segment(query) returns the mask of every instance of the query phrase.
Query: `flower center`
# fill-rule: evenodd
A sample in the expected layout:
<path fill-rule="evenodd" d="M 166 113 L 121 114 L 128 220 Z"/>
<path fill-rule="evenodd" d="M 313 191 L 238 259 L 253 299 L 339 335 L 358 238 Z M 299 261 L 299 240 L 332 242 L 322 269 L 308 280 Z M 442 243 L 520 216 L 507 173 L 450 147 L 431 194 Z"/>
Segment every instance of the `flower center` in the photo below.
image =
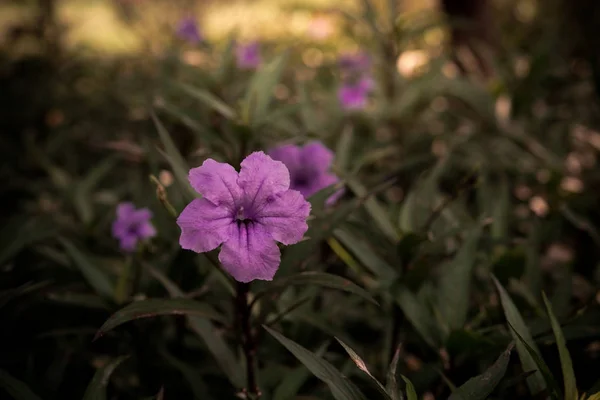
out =
<path fill-rule="evenodd" d="M 302 187 L 308 185 L 309 181 L 309 177 L 305 174 L 300 174 L 295 177 L 294 178 L 293 182 L 295 187 Z"/>
<path fill-rule="evenodd" d="M 235 220 L 238 224 L 246 224 L 252 221 L 252 219 L 248 217 L 247 216 L 244 210 L 244 206 L 240 207 L 236 213 Z"/>

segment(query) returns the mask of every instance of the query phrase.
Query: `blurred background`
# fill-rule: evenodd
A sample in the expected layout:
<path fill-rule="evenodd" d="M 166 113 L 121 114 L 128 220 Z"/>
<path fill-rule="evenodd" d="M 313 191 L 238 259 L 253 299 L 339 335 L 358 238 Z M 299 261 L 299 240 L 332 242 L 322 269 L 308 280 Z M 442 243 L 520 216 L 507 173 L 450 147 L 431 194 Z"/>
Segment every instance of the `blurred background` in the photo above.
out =
<path fill-rule="evenodd" d="M 237 122 L 224 125 L 231 108 L 243 115 L 243 98 L 252 72 L 234 67 L 232 43 L 259 42 L 265 64 L 285 52 L 288 57 L 280 79 L 269 87 L 273 106 L 265 120 L 249 128 L 253 149 L 267 148 L 280 142 L 320 139 L 336 152 L 336 171 L 345 180 L 359 179 L 346 193 L 346 199 L 360 197 L 362 189 L 394 180 L 376 196 L 386 213 L 372 238 L 355 230 L 356 240 L 375 248 L 392 220 L 392 231 L 430 233 L 429 239 L 450 226 L 462 230 L 472 214 L 492 216 L 492 233 L 485 245 L 487 264 L 506 285 L 512 278 L 526 282 L 531 292 L 517 286 L 521 304 L 529 308 L 532 289 L 549 288 L 557 314 L 564 318 L 587 315 L 569 332 L 579 385 L 586 390 L 596 386 L 600 352 L 597 287 L 600 283 L 600 112 L 600 1 L 590 0 L 224 0 L 0 0 L 0 170 L 3 211 L 0 217 L 0 367 L 34 386 L 45 398 L 80 398 L 97 367 L 125 346 L 139 353 L 154 340 L 138 332 L 135 340 L 112 338 L 90 345 L 94 332 L 116 308 L 101 302 L 89 274 L 80 277 L 81 260 L 55 242 L 58 236 L 73 241 L 110 275 L 116 275 L 122 259 L 108 232 L 116 203 L 125 198 L 154 209 L 160 234 L 151 255 L 174 268 L 167 273 L 187 291 L 199 287 L 206 275 L 189 273 L 176 266 L 189 260 L 174 247 L 178 232 L 164 211 L 147 176 L 155 174 L 179 210 L 185 198 L 172 188 L 177 178 L 169 148 L 158 137 L 152 114 L 158 114 L 182 157 L 193 167 L 209 156 L 235 163 L 248 147 L 217 144 L 242 130 Z M 362 109 L 346 110 L 335 94 L 343 78 L 338 63 L 341 55 L 365 51 L 372 59 L 375 88 Z M 187 369 L 171 359 L 176 376 L 165 367 L 133 372 L 131 367 L 116 378 L 114 390 L 126 398 L 143 398 L 159 391 L 158 379 L 180 382 Z M 438 373 L 422 366 L 432 360 L 405 327 L 406 331 L 409 356 L 401 368 L 413 378 L 419 393 L 448 394 Z M 469 351 L 483 343 L 464 341 L 455 352 L 462 357 L 446 373 L 461 383 L 480 369 Z M 328 270 L 343 271 L 352 263 L 326 245 L 319 256 Z M 437 210 L 440 202 L 458 200 L 460 204 L 436 226 L 420 209 Z M 482 288 L 481 298 L 471 299 L 470 317 L 494 325 L 499 317 L 477 314 L 490 299 Z M 458 246 L 444 235 L 443 251 L 435 247 L 433 260 L 441 260 Z M 195 23 L 199 40 L 178 33 L 184 20 Z M 428 278 L 413 272 L 408 285 L 416 291 Z M 376 250 L 384 259 L 406 260 L 385 246 Z M 173 88 L 172 81 L 186 82 L 188 95 Z M 366 348 L 378 341 L 361 332 Z M 373 220 L 372 208 L 357 217 Z M 191 389 L 183 387 L 173 391 L 187 397 Z M 554 353 L 548 362 L 553 369 L 558 364 Z M 452 153 L 452 165 L 439 166 Z M 170 350 L 183 357 L 183 347 Z M 354 247 L 337 236 L 346 249 Z M 357 271 L 348 273 L 362 283 Z"/>

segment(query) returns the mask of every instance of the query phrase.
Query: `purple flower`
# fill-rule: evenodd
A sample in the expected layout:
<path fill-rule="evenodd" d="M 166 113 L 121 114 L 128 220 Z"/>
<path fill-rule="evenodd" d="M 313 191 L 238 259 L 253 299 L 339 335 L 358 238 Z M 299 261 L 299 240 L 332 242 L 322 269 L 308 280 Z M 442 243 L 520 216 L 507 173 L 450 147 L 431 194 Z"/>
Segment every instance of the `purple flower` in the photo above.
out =
<path fill-rule="evenodd" d="M 273 159 L 278 160 L 284 163 L 290 171 L 291 189 L 299 191 L 306 198 L 329 186 L 338 182 L 339 180 L 337 176 L 329 172 L 333 161 L 334 156 L 333 152 L 319 142 L 314 141 L 307 144 L 303 147 L 292 145 L 284 145 L 273 149 L 268 153 Z M 336 201 L 343 192 L 341 189 L 331 196 L 327 201 L 328 205 Z"/>
<path fill-rule="evenodd" d="M 262 152 L 254 152 L 243 160 L 239 174 L 230 164 L 220 163 L 208 158 L 200 167 L 190 169 L 189 180 L 193 188 L 202 195 L 203 199 L 195 199 L 183 210 L 176 221 L 181 229 L 180 244 L 182 248 L 192 250 L 199 253 L 214 250 L 222 244 L 219 259 L 224 269 L 240 282 L 249 282 L 255 279 L 272 280 L 280 263 L 280 253 L 276 241 L 287 245 L 299 242 L 308 228 L 306 220 L 310 212 L 310 205 L 298 191 L 290 190 L 290 173 L 284 164 L 271 158 Z"/>
<path fill-rule="evenodd" d="M 177 34 L 181 39 L 186 40 L 193 43 L 197 43 L 201 41 L 202 37 L 199 31 L 197 23 L 195 19 L 190 17 L 187 17 L 180 20 L 177 29 Z"/>
<path fill-rule="evenodd" d="M 345 109 L 352 110 L 363 109 L 367 105 L 368 96 L 374 85 L 373 80 L 368 77 L 364 77 L 356 82 L 345 83 L 341 86 L 338 92 L 338 97 L 340 102 Z"/>
<path fill-rule="evenodd" d="M 370 68 L 371 64 L 370 56 L 364 52 L 359 52 L 352 54 L 345 54 L 341 56 L 338 61 L 339 66 L 342 72 L 348 73 L 361 74 L 365 72 Z"/>
<path fill-rule="evenodd" d="M 241 44 L 236 47 L 236 54 L 237 64 L 239 68 L 246 69 L 253 69 L 259 66 L 261 62 L 260 45 L 258 42 L 252 42 L 252 43 L 241 45 Z"/>
<path fill-rule="evenodd" d="M 152 237 L 156 235 L 156 231 L 150 221 L 152 217 L 152 212 L 146 208 L 136 209 L 132 203 L 128 202 L 122 202 L 117 207 L 117 217 L 112 226 L 112 236 L 119 240 L 121 249 L 126 252 L 134 252 L 137 246 L 138 241 Z"/>

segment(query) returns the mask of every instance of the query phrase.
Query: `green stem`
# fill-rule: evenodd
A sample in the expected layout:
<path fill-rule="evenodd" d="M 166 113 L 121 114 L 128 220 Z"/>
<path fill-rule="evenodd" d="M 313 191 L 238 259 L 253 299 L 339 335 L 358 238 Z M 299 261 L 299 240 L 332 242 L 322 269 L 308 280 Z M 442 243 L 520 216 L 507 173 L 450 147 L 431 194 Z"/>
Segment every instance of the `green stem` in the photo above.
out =
<path fill-rule="evenodd" d="M 128 255 L 126 259 L 125 264 L 118 279 L 117 285 L 115 289 L 115 300 L 119 305 L 125 302 L 129 296 L 129 285 L 131 277 L 133 264 L 133 256 Z"/>
<path fill-rule="evenodd" d="M 256 370 L 256 346 L 250 323 L 251 311 L 248 302 L 249 284 L 237 282 L 236 310 L 237 314 L 242 346 L 246 361 L 247 391 L 253 400 L 260 398 L 261 393 L 257 383 Z"/>

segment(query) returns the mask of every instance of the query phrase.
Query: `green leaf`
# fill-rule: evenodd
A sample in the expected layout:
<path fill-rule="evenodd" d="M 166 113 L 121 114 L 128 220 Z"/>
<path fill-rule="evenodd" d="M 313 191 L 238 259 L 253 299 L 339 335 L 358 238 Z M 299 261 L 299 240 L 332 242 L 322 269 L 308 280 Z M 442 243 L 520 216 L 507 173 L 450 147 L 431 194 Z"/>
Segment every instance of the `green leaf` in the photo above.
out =
<path fill-rule="evenodd" d="M 56 232 L 56 227 L 48 221 L 42 218 L 37 218 L 26 216 L 15 216 L 8 220 L 2 227 L 0 234 L 0 266 L 4 265 L 8 261 L 26 247 L 51 236 Z"/>
<path fill-rule="evenodd" d="M 41 398 L 34 393 L 26 384 L 19 380 L 15 378 L 4 370 L 0 370 L 0 388 L 3 389 L 15 400 L 41 400 Z"/>
<path fill-rule="evenodd" d="M 386 379 L 386 389 L 392 400 L 404 400 L 401 391 L 399 390 L 396 376 L 397 366 L 399 361 L 401 348 L 398 346 L 395 352 L 392 360 L 389 367 Z"/>
<path fill-rule="evenodd" d="M 202 339 L 222 370 L 234 387 L 239 388 L 244 387 L 244 372 L 234 354 L 228 346 L 221 334 L 217 332 L 214 326 L 210 321 L 200 317 L 187 315 L 186 318 L 191 330 Z M 145 266 L 153 276 L 155 276 L 164 287 L 172 298 L 181 298 L 184 294 L 179 287 L 157 269 L 147 264 Z"/>
<path fill-rule="evenodd" d="M 96 335 L 96 339 L 111 330 L 120 325 L 135 319 L 155 317 L 161 315 L 193 315 L 211 319 L 222 319 L 221 315 L 209 306 L 190 299 L 183 299 L 151 299 L 136 301 L 113 314 L 101 327 Z"/>
<path fill-rule="evenodd" d="M 244 122 L 248 122 L 253 126 L 257 126 L 263 123 L 267 118 L 268 109 L 272 98 L 274 89 L 280 80 L 282 75 L 287 57 L 287 53 L 283 53 L 261 68 L 257 70 L 252 79 L 244 99 L 244 103 L 243 107 L 248 110 L 248 114 L 242 117 L 249 118 Z"/>
<path fill-rule="evenodd" d="M 374 377 L 368 369 L 365 362 L 362 359 L 355 351 L 341 340 L 335 336 L 335 338 L 338 342 L 343 347 L 357 367 L 366 374 L 368 375 L 371 381 L 386 400 L 393 400 L 387 392 L 385 387 Z"/>
<path fill-rule="evenodd" d="M 506 372 L 513 346 L 512 343 L 508 348 L 497 360 L 497 361 L 482 374 L 472 378 L 462 385 L 450 396 L 448 400 L 486 400 L 500 382 Z"/>
<path fill-rule="evenodd" d="M 385 235 L 393 242 L 397 241 L 399 235 L 391 221 L 390 215 L 374 196 L 369 196 L 364 202 L 364 207 L 371 217 Z M 367 189 L 357 180 L 348 176 L 345 179 L 347 184 L 358 197 L 364 197 L 368 195 Z"/>
<path fill-rule="evenodd" d="M 522 343 L 528 353 L 532 358 L 536 364 L 537 368 L 535 373 L 540 373 L 543 377 L 545 382 L 549 388 L 551 396 L 551 398 L 557 400 L 562 399 L 558 385 L 555 380 L 550 370 L 545 362 L 542 358 L 525 340 L 515 329 L 510 323 L 508 323 L 509 327 L 514 334 L 518 338 L 518 343 Z"/>
<path fill-rule="evenodd" d="M 190 185 L 188 179 L 189 166 L 177 148 L 170 135 L 164 126 L 160 121 L 156 115 L 152 112 L 152 117 L 161 141 L 165 149 L 166 154 L 166 158 L 170 165 L 176 178 L 184 192 L 184 194 L 188 200 L 194 199 L 197 195 Z"/>
<path fill-rule="evenodd" d="M 207 395 L 208 389 L 203 379 L 200 378 L 200 372 L 196 369 L 184 362 L 173 356 L 165 349 L 161 348 L 158 352 L 164 357 L 166 362 L 170 364 L 179 371 L 187 382 L 196 400 L 212 400 L 212 398 Z"/>
<path fill-rule="evenodd" d="M 506 291 L 495 277 L 492 277 L 498 291 L 503 308 L 505 316 L 508 322 L 514 329 L 512 331 L 521 363 L 525 372 L 538 369 L 536 362 L 528 350 L 527 346 L 531 348 L 534 353 L 539 356 L 540 353 L 523 318 L 510 297 Z M 539 370 L 535 373 L 527 378 L 527 383 L 532 395 L 534 395 L 546 389 L 547 385 Z"/>
<path fill-rule="evenodd" d="M 404 381 L 406 385 L 406 388 L 407 400 L 418 400 L 417 394 L 414 386 L 410 380 L 406 377 L 402 375 L 401 376 Z"/>
<path fill-rule="evenodd" d="M 83 400 L 106 400 L 106 390 L 110 377 L 114 371 L 128 356 L 123 356 L 114 360 L 103 367 L 99 368 L 96 372 L 92 380 L 88 386 L 84 395 Z"/>
<path fill-rule="evenodd" d="M 101 296 L 107 299 L 112 299 L 114 292 L 114 286 L 113 284 L 104 271 L 92 263 L 90 259 L 80 251 L 68 240 L 62 237 L 58 239 L 75 265 L 80 271 L 90 286 Z"/>
<path fill-rule="evenodd" d="M 416 330 L 421 336 L 432 348 L 437 349 L 441 343 L 440 335 L 434 319 L 431 313 L 407 287 L 400 286 L 397 291 L 395 298 L 397 303 L 407 318 Z"/>
<path fill-rule="evenodd" d="M 169 103 L 161 102 L 155 107 L 159 108 L 172 116 L 178 120 L 184 125 L 193 131 L 198 139 L 204 142 L 211 142 L 218 138 L 217 137 L 214 131 L 213 131 L 204 125 L 200 122 L 193 118 L 184 111 L 177 107 Z"/>
<path fill-rule="evenodd" d="M 77 185 L 73 194 L 73 199 L 74 205 L 83 223 L 88 224 L 93 220 L 94 212 L 91 196 L 91 192 L 108 173 L 113 169 L 117 162 L 116 157 L 109 157 L 91 169 L 84 179 Z"/>
<path fill-rule="evenodd" d="M 236 119 L 237 117 L 235 110 L 233 109 L 216 96 L 208 91 L 200 88 L 196 88 L 190 85 L 183 83 L 176 82 L 175 85 L 189 95 L 198 100 L 210 108 L 216 111 L 226 118 L 232 120 Z"/>
<path fill-rule="evenodd" d="M 305 82 L 301 81 L 297 81 L 296 84 L 298 92 L 299 101 L 300 109 L 300 114 L 304 128 L 308 132 L 318 132 L 317 120 L 318 121 L 314 108 L 313 110 L 313 103 L 310 98 L 309 94 L 307 90 Z M 336 157 L 340 154 L 336 152 Z"/>
<path fill-rule="evenodd" d="M 334 232 L 334 237 L 340 241 L 363 265 L 376 275 L 384 286 L 389 287 L 398 277 L 396 270 L 378 255 L 362 240 L 360 240 L 346 230 L 336 229 Z"/>
<path fill-rule="evenodd" d="M 275 280 L 268 287 L 262 291 L 257 293 L 254 301 L 271 292 L 285 288 L 291 285 L 315 285 L 329 288 L 336 289 L 355 294 L 377 305 L 379 305 L 377 301 L 372 297 L 370 293 L 355 284 L 348 279 L 332 274 L 317 272 L 304 272 L 302 273 Z"/>
<path fill-rule="evenodd" d="M 571 358 L 567 348 L 565 339 L 559 323 L 554 314 L 550 303 L 544 293 L 543 298 L 556 341 L 559 352 L 564 383 L 564 400 L 578 400 L 578 395 L 576 381 Z"/>
<path fill-rule="evenodd" d="M 293 399 L 310 375 L 310 372 L 302 365 L 293 370 L 293 371 L 284 375 L 284 378 L 274 391 L 273 400 L 289 400 Z M 317 357 L 321 358 L 325 352 L 330 342 L 326 342 L 314 353 Z"/>
<path fill-rule="evenodd" d="M 336 400 L 367 400 L 361 391 L 338 371 L 335 367 L 325 360 L 317 356 L 300 345 L 277 332 L 265 326 L 263 326 L 271 335 L 285 347 L 319 379 L 325 383 L 329 388 Z"/>
<path fill-rule="evenodd" d="M 477 246 L 483 229 L 479 226 L 468 233 L 466 238 L 461 248 L 451 262 L 443 268 L 439 282 L 437 294 L 437 308 L 446 325 L 452 330 L 462 328 L 466 322 L 469 306 L 471 279 L 477 253 Z"/>

